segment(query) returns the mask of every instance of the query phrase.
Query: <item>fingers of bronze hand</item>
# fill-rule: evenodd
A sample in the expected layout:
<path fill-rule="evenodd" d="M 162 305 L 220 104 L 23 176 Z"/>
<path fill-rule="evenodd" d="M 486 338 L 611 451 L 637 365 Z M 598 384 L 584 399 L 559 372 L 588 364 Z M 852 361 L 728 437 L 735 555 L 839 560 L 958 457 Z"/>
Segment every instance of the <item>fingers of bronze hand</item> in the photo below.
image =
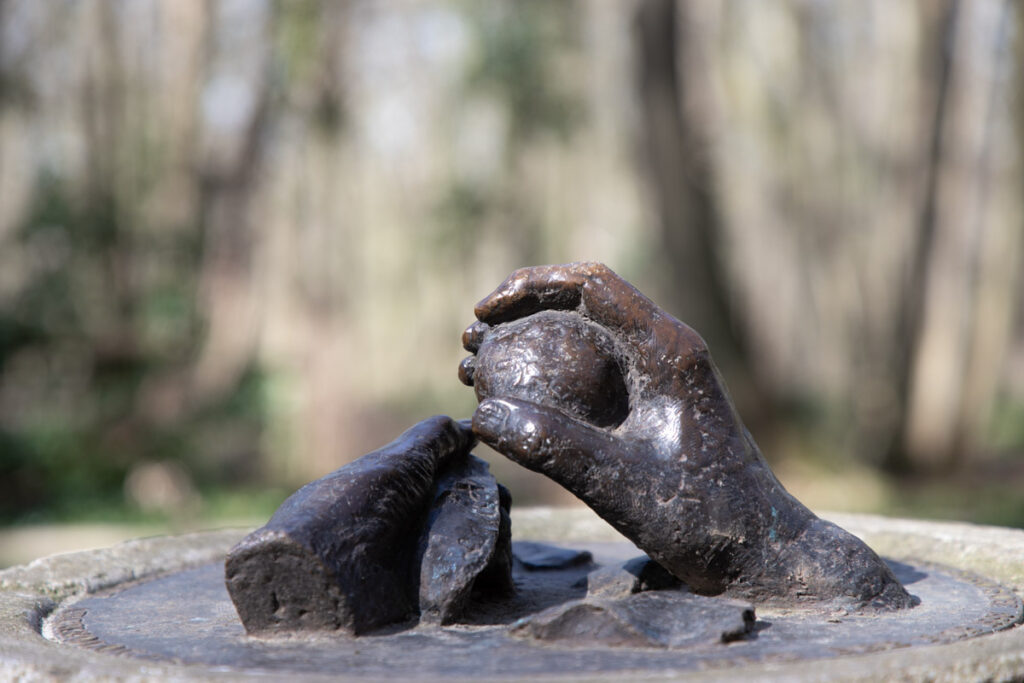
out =
<path fill-rule="evenodd" d="M 479 349 L 484 337 L 490 328 L 486 323 L 479 321 L 475 321 L 462 333 L 462 345 L 465 350 L 474 353 Z"/>
<path fill-rule="evenodd" d="M 476 356 L 468 356 L 461 361 L 458 370 L 458 376 L 461 382 L 467 386 L 474 386 L 474 376 Z"/>
<path fill-rule="evenodd" d="M 630 338 L 638 331 L 647 329 L 657 320 L 670 320 L 676 324 L 681 324 L 666 315 L 651 301 L 604 264 L 591 262 L 578 262 L 569 264 L 531 267 L 516 270 L 493 292 L 476 305 L 475 312 L 479 320 L 493 325 L 533 314 L 542 310 L 579 310 L 587 317 L 613 330 L 621 331 Z"/>
<path fill-rule="evenodd" d="M 621 445 L 616 437 L 606 431 L 573 418 L 555 409 L 516 399 L 489 399 L 480 403 L 473 417 L 473 431 L 488 445 L 527 468 L 542 472 L 576 492 L 585 482 L 576 480 L 596 462 L 618 462 L 621 458 Z"/>
<path fill-rule="evenodd" d="M 575 264 L 530 267 L 516 270 L 493 292 L 476 305 L 475 312 L 478 319 L 489 324 L 495 324 L 527 316 L 542 310 L 571 310 L 579 306 L 583 287 L 587 276 L 581 266 L 594 264 Z"/>
<path fill-rule="evenodd" d="M 424 420 L 410 428 L 397 439 L 382 450 L 401 452 L 421 452 L 430 453 L 442 461 L 449 457 L 468 453 L 477 442 L 477 438 L 469 426 L 441 414 Z"/>

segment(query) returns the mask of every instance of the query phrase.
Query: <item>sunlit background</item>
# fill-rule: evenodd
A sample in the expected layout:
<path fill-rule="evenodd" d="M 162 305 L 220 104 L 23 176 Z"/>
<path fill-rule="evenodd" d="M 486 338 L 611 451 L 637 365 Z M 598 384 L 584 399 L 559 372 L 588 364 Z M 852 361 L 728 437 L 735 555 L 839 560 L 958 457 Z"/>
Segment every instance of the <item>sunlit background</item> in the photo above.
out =
<path fill-rule="evenodd" d="M 133 534 L 263 521 L 293 489 L 389 441 L 414 422 L 437 412 L 467 418 L 477 402 L 456 377 L 461 335 L 475 304 L 519 265 L 601 260 L 705 336 L 748 425 L 787 487 L 814 507 L 1024 525 L 1024 101 L 1024 6 L 1011 0 L 565 0 L 373 2 L 366 0 L 0 0 L 0 526 L 0 565 Z M 575 502 L 558 487 L 480 448 L 518 504 Z"/>

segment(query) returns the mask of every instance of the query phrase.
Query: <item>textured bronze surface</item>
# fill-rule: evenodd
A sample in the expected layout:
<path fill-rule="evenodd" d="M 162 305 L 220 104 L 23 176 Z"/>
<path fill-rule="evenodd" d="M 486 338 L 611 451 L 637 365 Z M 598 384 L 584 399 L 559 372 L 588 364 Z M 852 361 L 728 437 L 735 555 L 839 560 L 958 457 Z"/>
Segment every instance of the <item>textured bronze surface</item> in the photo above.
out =
<path fill-rule="evenodd" d="M 468 454 L 475 441 L 468 427 L 441 416 L 420 422 L 391 443 L 300 489 L 285 501 L 266 525 L 249 535 L 230 552 L 225 563 L 226 586 L 247 632 L 284 632 L 298 630 L 341 630 L 357 634 L 415 617 L 422 606 L 427 619 L 447 623 L 456 620 L 474 588 L 504 595 L 512 588 L 507 492 L 501 492 L 485 463 Z"/>
<path fill-rule="evenodd" d="M 615 598 L 589 598 L 570 602 L 551 608 L 517 624 L 510 632 L 515 636 L 551 642 L 591 646 L 650 648 L 679 648 L 732 642 L 746 637 L 755 628 L 755 611 L 749 604 L 736 600 L 703 597 L 680 591 L 662 591 L 625 595 Z"/>
<path fill-rule="evenodd" d="M 613 340 L 606 330 L 574 313 L 543 311 L 529 317 L 498 326 L 486 334 L 475 355 L 469 358 L 463 372 L 475 375 L 474 388 L 479 401 L 494 397 L 514 397 L 557 408 L 601 427 L 615 427 L 624 421 L 629 412 L 628 395 L 623 374 Z"/>
<path fill-rule="evenodd" d="M 647 556 L 639 556 L 631 559 L 621 564 L 604 567 L 587 575 L 586 585 L 588 598 L 621 598 L 647 590 L 662 590 L 680 587 L 681 581 Z"/>
<path fill-rule="evenodd" d="M 695 331 L 669 315 L 603 264 L 576 263 L 519 269 L 476 306 L 477 321 L 462 335 L 465 348 L 476 354 L 459 367 L 463 382 L 486 387 L 473 418 L 473 430 L 483 441 L 518 463 L 545 474 L 569 490 L 694 591 L 708 595 L 724 593 L 762 603 L 829 601 L 853 607 L 905 608 L 914 602 L 882 560 L 860 540 L 831 523 L 819 519 L 781 487 L 735 410 L 706 346 Z M 605 396 L 622 390 L 603 369 L 616 360 L 627 392 L 628 413 L 622 422 L 588 419 L 588 408 L 620 402 Z M 564 339 L 580 333 L 581 323 L 572 317 L 552 318 L 547 311 L 569 312 L 589 327 L 598 324 L 612 340 L 599 351 L 588 349 L 602 335 L 589 333 L 586 343 L 569 344 Z M 586 407 L 567 405 L 561 392 L 548 393 L 548 387 L 585 386 Z M 522 375 L 542 368 L 552 375 L 523 381 Z M 610 359 L 604 348 L 615 349 Z"/>
<path fill-rule="evenodd" d="M 584 566 L 590 564 L 593 560 L 591 553 L 585 550 L 576 550 L 556 547 L 549 544 L 529 541 L 521 541 L 516 544 L 514 555 L 516 561 L 527 571 L 559 570 L 577 566 Z"/>
<path fill-rule="evenodd" d="M 419 593 L 420 621 L 444 624 L 455 623 L 466 609 L 474 589 L 494 596 L 506 596 L 514 592 L 511 574 L 511 524 L 509 518 L 510 494 L 490 475 L 487 463 L 471 455 L 464 460 L 450 466 L 436 484 L 433 502 L 421 538 Z"/>

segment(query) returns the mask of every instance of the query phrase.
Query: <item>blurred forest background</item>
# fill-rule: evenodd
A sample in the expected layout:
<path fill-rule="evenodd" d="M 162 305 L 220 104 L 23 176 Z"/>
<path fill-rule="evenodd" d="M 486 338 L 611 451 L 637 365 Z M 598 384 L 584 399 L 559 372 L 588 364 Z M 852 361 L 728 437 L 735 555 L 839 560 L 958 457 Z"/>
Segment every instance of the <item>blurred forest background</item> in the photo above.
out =
<path fill-rule="evenodd" d="M 473 305 L 519 265 L 602 260 L 705 336 L 753 433 L 787 486 L 814 507 L 962 518 L 1024 526 L 1024 107 L 1024 5 L 1010 0 L 565 0 L 372 2 L 368 0 L 0 0 L 0 523 L 110 519 L 197 520 L 266 515 L 295 487 L 389 441 L 413 422 L 434 413 L 470 416 L 476 399 L 455 377 Z M 485 453 L 519 504 L 572 500 L 551 483 Z"/>

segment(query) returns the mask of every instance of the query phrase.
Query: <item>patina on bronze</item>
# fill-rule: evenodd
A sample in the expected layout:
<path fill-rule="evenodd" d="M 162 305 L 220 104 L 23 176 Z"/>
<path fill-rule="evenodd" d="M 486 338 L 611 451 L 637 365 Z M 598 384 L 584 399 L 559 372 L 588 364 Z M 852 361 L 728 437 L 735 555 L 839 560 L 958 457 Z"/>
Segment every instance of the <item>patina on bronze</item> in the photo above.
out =
<path fill-rule="evenodd" d="M 472 383 L 478 398 L 503 397 L 521 398 L 558 408 L 598 427 L 614 428 L 623 422 L 629 414 L 628 395 L 622 364 L 611 335 L 602 327 L 579 316 L 553 311 L 542 311 L 529 317 L 500 325 L 489 332 L 486 343 L 478 349 L 476 358 L 460 367 L 462 380 Z M 476 362 L 488 370 L 471 380 Z"/>
<path fill-rule="evenodd" d="M 593 627 L 625 638 L 654 606 L 680 603 L 674 617 L 659 628 L 671 636 L 649 642 L 674 648 L 687 620 L 704 610 L 682 606 L 681 597 L 637 597 L 649 589 L 672 588 L 679 579 L 695 594 L 735 596 L 763 604 L 831 600 L 835 607 L 898 608 L 913 601 L 881 559 L 857 538 L 814 515 L 783 489 L 740 420 L 702 339 L 601 264 L 581 263 L 519 270 L 476 307 L 478 321 L 464 333 L 463 345 L 474 354 L 460 364 L 461 381 L 474 386 L 480 403 L 470 425 L 439 416 L 419 423 L 389 445 L 305 486 L 286 500 L 265 527 L 253 532 L 229 553 L 225 567 L 228 592 L 248 633 L 330 628 L 358 634 L 398 622 L 458 623 L 476 595 L 499 599 L 514 594 L 508 492 L 492 478 L 485 463 L 470 454 L 476 435 L 515 461 L 545 474 L 570 490 L 650 556 L 630 566 L 593 575 L 582 603 L 530 619 L 529 637 L 576 638 Z M 517 561 L 522 568 L 540 570 L 590 562 L 590 553 L 524 545 Z M 746 634 L 751 620 L 745 617 L 725 631 Z"/>
<path fill-rule="evenodd" d="M 457 623 L 474 592 L 502 598 L 514 592 L 512 579 L 511 528 L 509 513 L 511 497 L 507 489 L 495 481 L 486 462 L 470 455 L 446 469 L 436 484 L 432 504 L 420 539 L 419 568 L 419 609 L 421 622 L 445 624 Z"/>
<path fill-rule="evenodd" d="M 524 467 L 541 472 L 568 489 L 695 592 L 706 595 L 726 594 L 766 604 L 832 600 L 836 606 L 892 608 L 908 607 L 914 602 L 882 560 L 858 538 L 814 515 L 783 488 L 770 469 L 736 411 L 702 338 L 601 263 L 575 263 L 519 269 L 475 307 L 478 320 L 462 335 L 465 348 L 475 354 L 460 365 L 462 382 L 476 386 L 481 401 L 473 417 L 473 431 L 486 443 Z M 607 419 L 621 406 L 614 365 L 621 371 L 629 410 L 623 419 Z M 586 340 L 566 342 L 586 329 Z M 572 394 L 551 387 L 577 387 Z M 579 396 L 589 397 L 590 405 L 580 405 Z"/>
<path fill-rule="evenodd" d="M 225 565 L 226 588 L 248 633 L 306 630 L 341 630 L 358 635 L 388 624 L 410 620 L 421 612 L 425 620 L 446 623 L 456 621 L 474 589 L 504 596 L 512 589 L 508 496 L 489 473 L 486 464 L 468 453 L 476 441 L 467 426 L 440 415 L 417 424 L 389 444 L 298 490 L 283 503 L 266 525 L 249 535 L 229 552 Z"/>

